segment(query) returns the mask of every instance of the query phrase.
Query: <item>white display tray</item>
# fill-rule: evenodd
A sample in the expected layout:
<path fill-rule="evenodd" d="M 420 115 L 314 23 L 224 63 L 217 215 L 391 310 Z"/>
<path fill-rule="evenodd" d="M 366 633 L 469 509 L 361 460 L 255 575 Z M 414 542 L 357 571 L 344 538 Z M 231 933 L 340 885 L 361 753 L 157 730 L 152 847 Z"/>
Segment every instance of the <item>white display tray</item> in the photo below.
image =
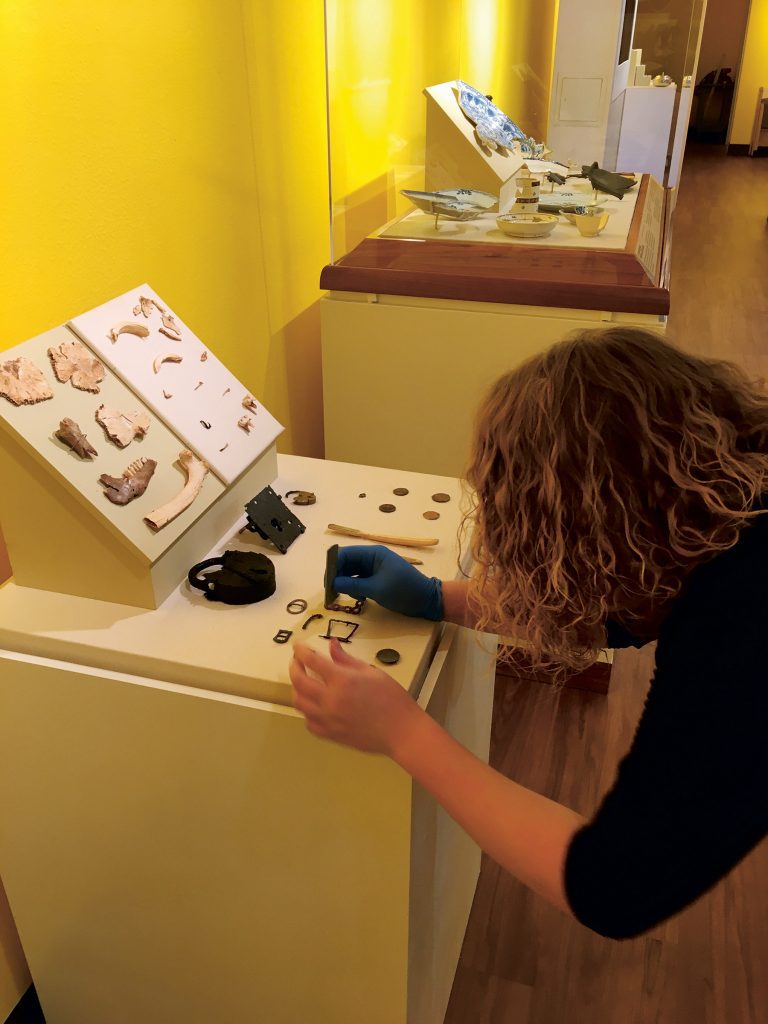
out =
<path fill-rule="evenodd" d="M 26 655 L 49 658 L 287 705 L 292 701 L 288 672 L 292 642 L 300 638 L 325 651 L 328 641 L 319 639 L 331 616 L 361 623 L 348 652 L 371 663 L 380 648 L 391 647 L 402 653 L 400 663 L 386 669 L 409 690 L 418 685 L 438 638 L 441 625 L 392 613 L 369 601 L 360 617 L 325 611 L 323 580 L 327 549 L 332 544 L 369 543 L 336 536 L 325 529 L 329 522 L 380 533 L 439 538 L 439 545 L 425 549 L 395 549 L 423 560 L 421 570 L 431 577 L 454 578 L 457 574 L 457 530 L 460 520 L 460 483 L 457 479 L 283 455 L 279 457 L 279 477 L 272 485 L 279 495 L 298 488 L 316 492 L 317 500 L 312 506 L 288 506 L 307 527 L 284 556 L 256 534 L 238 532 L 246 522 L 243 515 L 210 552 L 200 551 L 199 561 L 229 548 L 267 553 L 276 566 L 277 592 L 267 601 L 242 607 L 209 601 L 185 580 L 157 610 L 149 610 L 17 586 L 12 580 L 0 587 L 0 647 Z M 307 600 L 307 610 L 295 616 L 285 608 L 295 598 Z M 272 639 L 280 628 L 294 630 L 287 645 L 276 644 Z M 438 491 L 450 494 L 450 502 L 436 505 L 430 497 Z M 301 626 L 314 611 L 324 615 L 303 632 Z M 433 508 L 441 514 L 437 521 L 424 520 L 422 513 Z M 398 506 L 390 515 L 378 510 L 383 502 Z M 408 496 L 393 496 L 395 487 L 408 487 Z"/>

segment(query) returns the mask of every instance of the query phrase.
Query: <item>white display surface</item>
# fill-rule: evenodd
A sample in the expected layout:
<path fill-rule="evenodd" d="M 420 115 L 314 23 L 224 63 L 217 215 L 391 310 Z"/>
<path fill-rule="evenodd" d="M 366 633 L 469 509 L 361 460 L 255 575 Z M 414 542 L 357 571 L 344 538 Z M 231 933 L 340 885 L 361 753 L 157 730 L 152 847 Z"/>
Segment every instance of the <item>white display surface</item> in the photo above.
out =
<path fill-rule="evenodd" d="M 293 630 L 294 637 L 326 650 L 328 642 L 319 638 L 331 617 L 359 622 L 359 629 L 347 651 L 372 663 L 377 650 L 389 646 L 401 651 L 401 662 L 387 670 L 409 690 L 422 675 L 424 659 L 430 656 L 439 628 L 421 620 L 393 615 L 369 601 L 359 617 L 325 611 L 323 581 L 327 548 L 332 544 L 370 543 L 334 535 L 325 529 L 329 522 L 380 533 L 439 538 L 439 545 L 424 549 L 394 549 L 423 560 L 423 573 L 449 579 L 457 575 L 456 531 L 460 521 L 459 484 L 456 479 L 286 456 L 279 456 L 280 475 L 273 485 L 279 495 L 295 488 L 316 491 L 315 505 L 290 507 L 307 528 L 284 555 L 256 534 L 237 532 L 245 523 L 244 515 L 210 552 L 200 551 L 198 561 L 229 548 L 267 553 L 276 566 L 277 592 L 264 602 L 240 607 L 209 601 L 185 580 L 158 609 L 145 611 L 132 607 L 16 586 L 10 580 L 0 590 L 0 647 L 33 654 L 289 705 L 291 642 L 281 646 L 271 640 L 280 628 Z M 286 606 L 294 598 L 307 600 L 307 611 L 297 615 L 287 613 Z M 314 611 L 324 615 L 304 633 L 300 627 Z M 431 501 L 432 493 L 447 492 L 452 499 L 443 505 Z M 441 513 L 438 521 L 426 521 L 421 514 L 429 508 Z M 397 511 L 386 515 L 377 508 L 383 502 L 397 505 Z M 392 494 L 394 487 L 407 487 L 410 493 L 402 498 Z"/>
<path fill-rule="evenodd" d="M 242 402 L 249 392 L 157 294 L 146 283 L 71 320 L 69 324 L 146 402 L 210 467 L 225 483 L 230 484 L 277 438 L 283 428 L 259 402 L 256 411 L 244 408 Z M 174 318 L 180 329 L 181 341 L 173 340 L 159 332 L 163 326 L 160 311 L 154 306 L 149 317 L 133 313 L 141 295 L 154 300 Z M 114 342 L 108 332 L 116 325 L 130 320 L 150 330 L 149 336 L 144 338 L 128 333 L 119 335 Z M 180 355 L 183 362 L 165 362 L 155 372 L 154 361 L 165 354 Z M 237 425 L 242 416 L 249 416 L 253 425 L 249 432 Z"/>
<path fill-rule="evenodd" d="M 78 339 L 68 327 L 60 326 L 3 353 L 0 362 L 22 357 L 29 359 L 42 371 L 53 393 L 53 398 L 31 405 L 16 406 L 0 397 L 0 420 L 33 458 L 56 476 L 59 482 L 72 493 L 85 500 L 116 537 L 126 541 L 152 563 L 177 540 L 225 490 L 222 483 L 210 473 L 206 475 L 201 491 L 193 504 L 158 532 L 144 522 L 143 517 L 172 499 L 183 487 L 186 477 L 177 460 L 185 445 L 107 366 L 98 393 L 87 392 L 57 380 L 47 350 Z M 142 457 L 153 459 L 158 464 L 144 494 L 122 507 L 109 501 L 99 480 L 101 473 L 120 478 L 129 465 Z M 146 434 L 121 448 L 111 441 L 95 418 L 96 410 L 103 404 L 125 413 L 147 413 L 151 424 Z M 90 459 L 82 459 L 54 435 L 65 416 L 76 421 L 98 454 Z"/>

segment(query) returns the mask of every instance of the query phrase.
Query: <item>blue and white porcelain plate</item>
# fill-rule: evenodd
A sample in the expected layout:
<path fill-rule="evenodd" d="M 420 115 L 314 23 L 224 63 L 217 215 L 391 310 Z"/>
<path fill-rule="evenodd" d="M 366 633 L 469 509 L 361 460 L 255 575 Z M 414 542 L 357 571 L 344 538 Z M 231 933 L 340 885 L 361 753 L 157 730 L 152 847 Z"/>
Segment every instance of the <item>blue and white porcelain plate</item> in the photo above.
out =
<path fill-rule="evenodd" d="M 459 79 L 457 83 L 459 89 L 458 102 L 465 115 L 474 123 L 478 137 L 493 149 L 500 147 L 509 149 L 518 144 L 522 155 L 537 159 L 544 153 L 545 147 L 543 143 L 538 143 L 526 133 L 476 88 Z"/>
<path fill-rule="evenodd" d="M 401 194 L 411 200 L 419 209 L 431 214 L 437 214 L 457 220 L 467 220 L 477 216 L 482 212 L 498 204 L 498 197 L 480 190 L 459 188 L 440 190 L 432 192 L 423 192 L 411 190 L 401 190 Z"/>

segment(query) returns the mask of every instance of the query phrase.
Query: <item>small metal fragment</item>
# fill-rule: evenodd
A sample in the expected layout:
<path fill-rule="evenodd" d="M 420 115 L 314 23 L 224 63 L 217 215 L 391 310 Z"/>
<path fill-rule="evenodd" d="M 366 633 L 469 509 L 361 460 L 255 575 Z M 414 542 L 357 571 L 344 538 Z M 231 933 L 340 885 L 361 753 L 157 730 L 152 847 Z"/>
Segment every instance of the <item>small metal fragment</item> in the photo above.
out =
<path fill-rule="evenodd" d="M 221 452 L 225 451 L 228 446 L 228 443 L 226 443 L 223 447 L 219 449 L 219 452 Z"/>
<path fill-rule="evenodd" d="M 361 492 L 358 496 L 360 498 L 364 498 L 367 496 L 365 492 Z"/>
<path fill-rule="evenodd" d="M 440 518 L 440 513 L 436 511 L 432 510 L 428 510 L 423 513 L 423 518 L 430 520 L 436 520 Z"/>
<path fill-rule="evenodd" d="M 324 605 L 329 610 L 339 612 L 345 614 L 353 614 L 357 615 L 361 614 L 366 602 L 366 597 L 355 600 L 354 604 L 345 604 L 342 602 L 336 602 Z"/>
<path fill-rule="evenodd" d="M 303 506 L 314 504 L 316 501 L 316 495 L 312 492 L 301 490 L 291 490 L 285 493 L 286 498 L 292 495 L 295 495 L 291 504 Z"/>
<path fill-rule="evenodd" d="M 379 510 L 385 513 L 390 513 L 396 511 L 396 505 L 386 503 L 379 506 Z"/>
<path fill-rule="evenodd" d="M 376 657 L 382 664 L 391 665 L 397 664 L 400 660 L 401 656 L 397 650 L 389 648 L 383 648 L 376 653 Z"/>
<path fill-rule="evenodd" d="M 222 397 L 226 396 L 231 390 L 229 387 L 223 392 Z"/>
<path fill-rule="evenodd" d="M 432 495 L 432 500 L 439 503 L 446 503 L 451 500 L 450 495 L 442 492 L 437 493 Z"/>
<path fill-rule="evenodd" d="M 409 490 L 403 487 L 398 487 L 393 490 L 393 494 L 399 496 L 404 496 L 408 494 Z"/>
<path fill-rule="evenodd" d="M 165 399 L 169 399 L 173 397 L 172 393 L 170 393 L 165 390 L 163 390 L 163 395 Z"/>
<path fill-rule="evenodd" d="M 306 599 L 294 599 L 289 602 L 286 608 L 286 611 L 291 614 L 300 614 L 306 610 L 308 605 Z"/>
<path fill-rule="evenodd" d="M 302 630 L 306 630 L 312 621 L 319 619 L 323 619 L 323 615 L 320 613 L 315 613 L 310 615 L 302 625 Z"/>
<path fill-rule="evenodd" d="M 359 623 L 332 618 L 328 620 L 328 628 L 326 634 L 321 634 L 321 638 L 328 639 L 336 639 L 343 643 L 349 643 L 356 632 L 359 628 Z M 334 626 L 346 627 L 346 635 L 340 635 L 333 633 Z"/>
<path fill-rule="evenodd" d="M 211 429 L 211 424 L 208 422 L 201 419 L 200 422 L 202 426 L 206 429 Z"/>
<path fill-rule="evenodd" d="M 203 381 L 199 381 L 198 383 L 193 390 L 198 390 L 202 385 L 203 387 Z"/>
<path fill-rule="evenodd" d="M 285 644 L 292 635 L 293 630 L 280 629 L 277 633 L 273 638 L 273 642 L 280 644 Z"/>

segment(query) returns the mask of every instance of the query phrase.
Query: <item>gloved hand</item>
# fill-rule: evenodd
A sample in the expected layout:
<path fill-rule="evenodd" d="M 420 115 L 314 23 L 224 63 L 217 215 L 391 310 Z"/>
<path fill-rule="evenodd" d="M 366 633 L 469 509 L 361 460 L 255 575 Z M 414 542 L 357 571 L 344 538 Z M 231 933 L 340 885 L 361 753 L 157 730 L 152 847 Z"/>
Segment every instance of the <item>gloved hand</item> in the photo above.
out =
<path fill-rule="evenodd" d="M 443 616 L 443 603 L 441 581 L 424 575 L 399 555 L 382 545 L 341 547 L 338 554 L 337 575 L 333 585 L 338 592 L 356 598 L 370 598 L 387 609 L 412 617 L 420 617 L 439 622 Z"/>

